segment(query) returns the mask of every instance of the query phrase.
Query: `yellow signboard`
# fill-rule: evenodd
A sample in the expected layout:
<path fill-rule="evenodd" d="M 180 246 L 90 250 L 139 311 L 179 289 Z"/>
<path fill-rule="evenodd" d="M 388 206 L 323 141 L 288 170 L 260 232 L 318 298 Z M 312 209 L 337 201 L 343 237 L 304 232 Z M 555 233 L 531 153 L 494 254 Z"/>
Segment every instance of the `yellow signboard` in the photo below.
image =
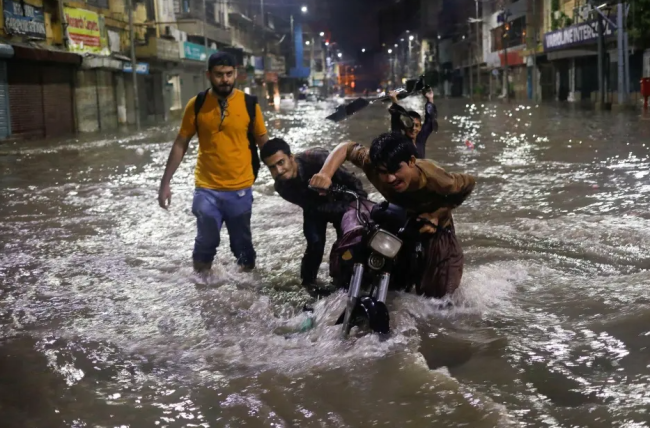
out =
<path fill-rule="evenodd" d="M 71 8 L 64 8 L 64 12 L 66 17 L 68 40 L 69 40 L 69 50 L 73 52 L 88 52 L 99 53 L 104 49 L 101 35 L 99 17 L 97 13 L 83 9 Z"/>

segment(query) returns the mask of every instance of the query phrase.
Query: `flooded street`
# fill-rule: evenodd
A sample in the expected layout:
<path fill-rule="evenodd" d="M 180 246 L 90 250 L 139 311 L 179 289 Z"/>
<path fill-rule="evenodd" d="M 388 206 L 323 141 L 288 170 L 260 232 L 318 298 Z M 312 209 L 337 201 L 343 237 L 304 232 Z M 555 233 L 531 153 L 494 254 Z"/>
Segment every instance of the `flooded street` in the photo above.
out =
<path fill-rule="evenodd" d="M 224 238 L 213 277 L 206 283 L 193 276 L 190 262 L 196 227 L 191 206 L 197 148 L 195 140 L 172 182 L 172 205 L 168 213 L 157 206 L 157 189 L 178 124 L 127 134 L 48 143 L 21 142 L 0 144 L 0 411 L 3 427 L 502 427 L 650 427 L 650 121 L 640 119 L 638 113 L 594 112 L 549 105 L 468 104 L 461 100 L 439 100 L 440 132 L 429 140 L 427 155 L 452 172 L 469 172 L 477 177 L 476 190 L 455 214 L 456 229 L 466 255 L 465 272 L 454 310 L 438 310 L 436 302 L 405 294 L 388 295 L 394 330 L 387 341 L 371 335 L 343 342 L 334 323 L 345 305 L 342 293 L 330 296 L 316 303 L 314 330 L 292 334 L 307 316 L 300 309 L 311 297 L 300 288 L 299 267 L 304 247 L 301 210 L 274 194 L 271 176 L 265 168 L 254 187 L 253 236 L 258 256 L 256 272 L 239 274 Z M 265 114 L 270 135 L 285 138 L 296 151 L 315 146 L 330 148 L 349 139 L 367 144 L 390 126 L 385 106 L 372 105 L 339 125 L 325 120 L 333 105 L 289 104 Z M 320 278 L 327 280 L 327 267 L 321 266 Z M 336 236 L 331 228 L 327 249 Z M 405 104 L 422 109 L 417 100 Z"/>

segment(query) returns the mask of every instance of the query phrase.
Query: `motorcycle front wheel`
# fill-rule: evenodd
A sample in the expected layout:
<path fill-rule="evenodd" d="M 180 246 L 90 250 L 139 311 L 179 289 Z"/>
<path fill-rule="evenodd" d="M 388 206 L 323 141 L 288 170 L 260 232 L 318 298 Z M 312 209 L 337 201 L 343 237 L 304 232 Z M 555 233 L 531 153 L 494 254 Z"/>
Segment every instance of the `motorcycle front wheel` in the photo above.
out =
<path fill-rule="evenodd" d="M 358 327 L 360 331 L 369 331 L 381 334 L 387 334 L 390 330 L 390 317 L 386 306 L 383 302 L 379 302 L 371 297 L 364 297 L 359 300 L 355 306 L 351 317 L 348 324 L 343 326 L 344 330 L 344 336 L 347 337 L 353 327 Z M 343 323 L 345 311 L 338 320 L 337 324 Z"/>

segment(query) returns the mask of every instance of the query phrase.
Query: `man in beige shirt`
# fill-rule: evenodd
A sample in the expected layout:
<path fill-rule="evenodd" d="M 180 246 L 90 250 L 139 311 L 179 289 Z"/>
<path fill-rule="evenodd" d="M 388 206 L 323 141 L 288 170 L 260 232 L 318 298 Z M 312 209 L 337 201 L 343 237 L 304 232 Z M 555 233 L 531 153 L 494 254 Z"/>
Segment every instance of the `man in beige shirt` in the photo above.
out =
<path fill-rule="evenodd" d="M 417 288 L 418 293 L 431 297 L 439 298 L 454 292 L 460 284 L 464 262 L 462 249 L 456 237 L 451 210 L 459 206 L 473 191 L 475 184 L 475 178 L 466 174 L 448 173 L 431 161 L 424 159 L 417 159 L 417 151 L 411 140 L 407 137 L 398 133 L 385 133 L 374 140 L 370 149 L 352 142 L 340 144 L 329 156 L 320 172 L 313 176 L 310 183 L 313 187 L 327 189 L 331 186 L 331 178 L 338 168 L 347 160 L 364 170 L 368 179 L 389 202 L 401 206 L 408 211 L 428 220 L 433 224 L 422 227 L 421 232 L 431 235 L 424 241 L 426 265 L 421 281 Z"/>

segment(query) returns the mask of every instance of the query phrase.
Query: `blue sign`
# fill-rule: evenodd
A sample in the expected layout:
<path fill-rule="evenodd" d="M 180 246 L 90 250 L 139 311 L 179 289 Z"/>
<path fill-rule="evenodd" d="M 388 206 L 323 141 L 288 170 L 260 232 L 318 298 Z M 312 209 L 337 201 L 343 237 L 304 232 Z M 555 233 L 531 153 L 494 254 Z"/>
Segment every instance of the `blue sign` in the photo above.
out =
<path fill-rule="evenodd" d="M 545 51 L 549 51 L 573 47 L 578 45 L 596 43 L 598 38 L 598 22 L 595 20 L 582 23 L 544 34 L 543 45 Z M 609 37 L 615 33 L 615 29 L 612 28 L 606 19 L 603 23 L 605 37 Z"/>
<path fill-rule="evenodd" d="M 200 61 L 206 61 L 208 56 L 219 51 L 208 48 L 206 53 L 206 48 L 202 45 L 189 42 L 183 42 L 183 57 L 186 59 Z"/>
<path fill-rule="evenodd" d="M 46 34 L 43 9 L 42 7 L 33 6 L 19 1 L 5 0 L 3 4 L 4 19 L 6 32 L 10 34 L 23 35 L 35 38 L 46 39 Z"/>
<path fill-rule="evenodd" d="M 137 74 L 141 74 L 145 75 L 149 74 L 149 64 L 147 63 L 137 63 L 136 75 Z M 132 71 L 132 66 L 130 62 L 124 62 L 123 69 L 123 71 L 127 73 L 131 73 Z"/>
<path fill-rule="evenodd" d="M 256 70 L 264 71 L 264 57 L 254 57 L 254 66 Z"/>

